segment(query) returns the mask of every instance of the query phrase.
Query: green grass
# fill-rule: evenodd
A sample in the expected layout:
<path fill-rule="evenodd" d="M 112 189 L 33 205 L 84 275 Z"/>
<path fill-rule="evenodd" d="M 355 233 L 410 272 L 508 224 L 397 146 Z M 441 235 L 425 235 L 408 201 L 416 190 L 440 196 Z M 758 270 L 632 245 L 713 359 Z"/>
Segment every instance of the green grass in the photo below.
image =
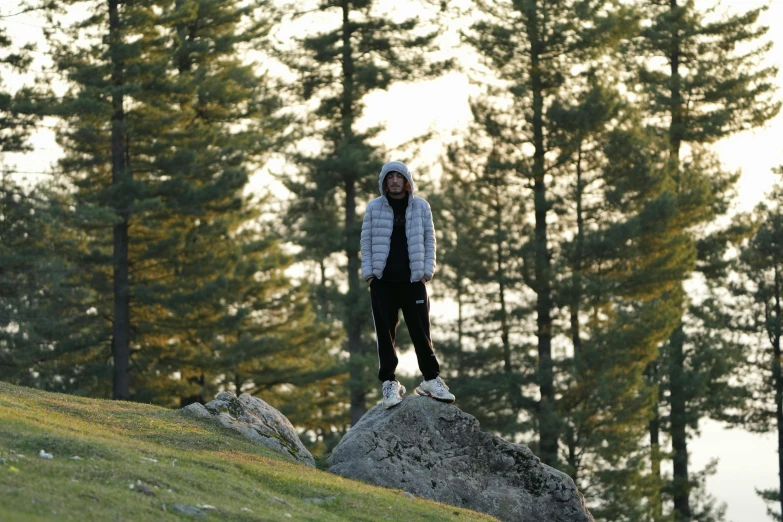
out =
<path fill-rule="evenodd" d="M 495 520 L 489 516 L 422 499 L 409 499 L 399 491 L 372 486 L 297 464 L 285 456 L 255 444 L 211 422 L 189 418 L 176 411 L 143 404 L 92 399 L 49 393 L 0 383 L 0 521 L 142 521 L 198 519 L 175 511 L 175 504 L 215 506 L 215 510 L 203 510 L 206 520 L 244 521 L 301 520 L 324 521 L 353 520 L 431 521 L 444 520 L 484 521 Z M 52 460 L 38 457 L 41 449 L 55 456 Z"/>

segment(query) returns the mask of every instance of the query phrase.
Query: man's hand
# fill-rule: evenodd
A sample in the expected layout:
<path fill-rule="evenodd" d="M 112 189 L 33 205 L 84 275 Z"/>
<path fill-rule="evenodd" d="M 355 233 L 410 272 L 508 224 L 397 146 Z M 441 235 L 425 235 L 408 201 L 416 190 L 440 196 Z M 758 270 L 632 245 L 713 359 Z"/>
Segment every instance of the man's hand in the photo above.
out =
<path fill-rule="evenodd" d="M 420 282 L 425 283 L 425 285 L 427 281 L 426 278 L 422 277 L 420 280 Z"/>
<path fill-rule="evenodd" d="M 375 278 L 373 275 L 372 277 L 367 280 L 368 285 L 370 285 Z"/>

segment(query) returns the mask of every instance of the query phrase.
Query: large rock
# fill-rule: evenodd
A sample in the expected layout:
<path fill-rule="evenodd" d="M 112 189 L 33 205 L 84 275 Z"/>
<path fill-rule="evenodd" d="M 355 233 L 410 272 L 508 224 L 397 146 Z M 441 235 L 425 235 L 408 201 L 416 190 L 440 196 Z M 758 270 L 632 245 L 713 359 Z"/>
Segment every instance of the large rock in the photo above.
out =
<path fill-rule="evenodd" d="M 541 463 L 527 446 L 510 443 L 494 435 L 480 431 L 478 420 L 454 406 L 421 397 L 406 397 L 400 405 L 388 410 L 379 405 L 371 409 L 343 438 L 327 461 L 329 472 L 382 486 L 401 489 L 417 496 L 486 513 L 505 521 L 536 522 L 593 522 L 593 517 L 585 507 L 583 498 L 568 475 Z"/>
<path fill-rule="evenodd" d="M 224 426 L 239 432 L 248 438 L 282 453 L 289 455 L 299 462 L 315 468 L 314 458 L 301 442 L 289 420 L 277 410 L 258 398 L 244 393 L 237 398 L 235 394 L 230 392 L 224 392 L 217 395 L 214 400 L 204 405 L 196 403 L 183 408 L 183 412 L 202 418 L 215 418 Z"/>

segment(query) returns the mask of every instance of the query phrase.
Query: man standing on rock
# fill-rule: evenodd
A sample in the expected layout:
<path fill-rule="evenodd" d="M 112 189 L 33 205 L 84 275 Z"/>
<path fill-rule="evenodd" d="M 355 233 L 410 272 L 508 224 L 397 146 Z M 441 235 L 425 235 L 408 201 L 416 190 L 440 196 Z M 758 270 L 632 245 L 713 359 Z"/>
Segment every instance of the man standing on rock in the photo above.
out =
<path fill-rule="evenodd" d="M 414 196 L 414 185 L 410 171 L 404 163 L 393 160 L 382 167 L 379 179 L 380 196 L 367 205 L 361 232 L 362 276 L 370 284 L 373 319 L 376 333 L 379 362 L 379 378 L 383 383 L 382 389 L 384 407 L 390 408 L 400 403 L 406 390 L 396 379 L 395 375 L 398 359 L 394 345 L 400 308 L 412 339 L 424 381 L 415 390 L 416 394 L 451 403 L 456 399 L 439 376 L 439 364 L 433 350 L 430 334 L 429 301 L 425 284 L 433 278 L 436 244 L 430 206 L 424 199 Z"/>

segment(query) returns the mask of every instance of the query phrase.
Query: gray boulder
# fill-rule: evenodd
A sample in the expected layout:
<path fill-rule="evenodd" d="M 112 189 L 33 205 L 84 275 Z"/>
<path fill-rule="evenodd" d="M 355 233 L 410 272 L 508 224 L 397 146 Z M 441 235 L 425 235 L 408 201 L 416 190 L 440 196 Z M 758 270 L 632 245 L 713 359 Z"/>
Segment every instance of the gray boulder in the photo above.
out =
<path fill-rule="evenodd" d="M 192 404 L 182 409 L 184 413 L 201 418 L 218 420 L 223 426 L 239 432 L 249 439 L 269 447 L 279 452 L 289 455 L 299 462 L 315 468 L 314 458 L 301 442 L 289 420 L 277 410 L 258 398 L 244 393 L 238 397 L 233 392 L 222 392 L 216 396 L 214 400 L 205 405 L 197 404 Z"/>
<path fill-rule="evenodd" d="M 510 443 L 494 435 L 480 431 L 478 420 L 454 406 L 423 397 L 406 397 L 400 405 L 388 410 L 379 405 L 372 408 L 343 438 L 327 461 L 328 470 L 333 473 L 385 487 L 401 489 L 416 496 L 486 513 L 505 521 L 534 522 L 594 522 L 574 483 L 567 475 L 540 462 L 527 446 Z"/>

